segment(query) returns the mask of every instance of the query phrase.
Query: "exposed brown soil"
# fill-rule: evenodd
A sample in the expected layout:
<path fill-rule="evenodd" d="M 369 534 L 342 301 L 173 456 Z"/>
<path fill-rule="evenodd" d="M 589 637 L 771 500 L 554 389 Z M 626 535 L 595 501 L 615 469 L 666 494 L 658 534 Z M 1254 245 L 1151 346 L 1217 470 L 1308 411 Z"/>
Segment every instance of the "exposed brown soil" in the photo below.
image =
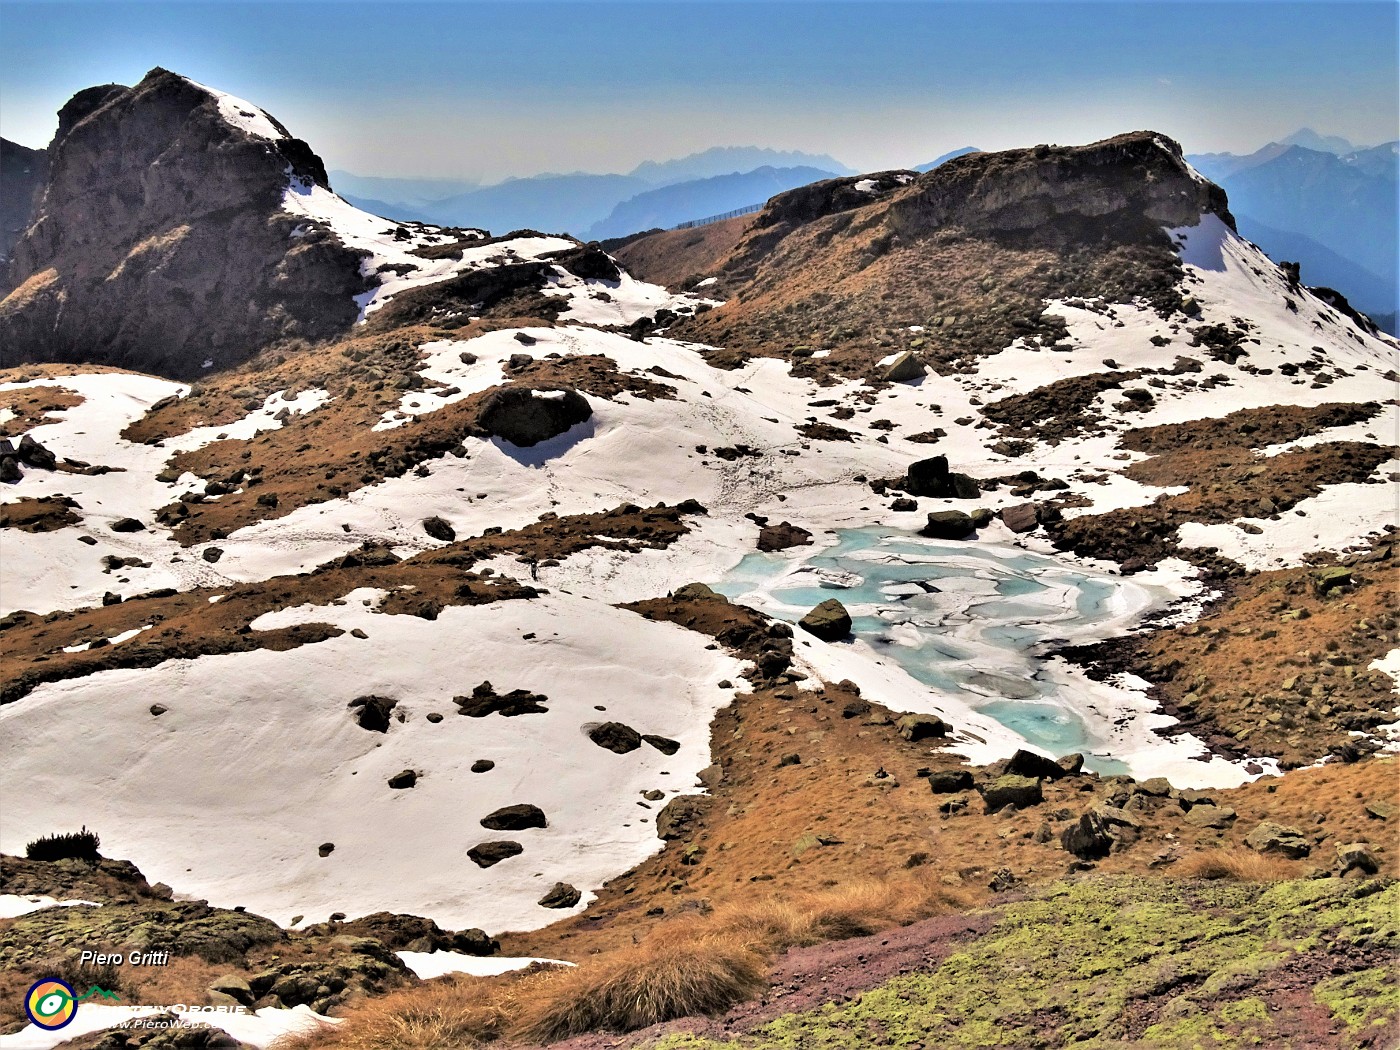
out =
<path fill-rule="evenodd" d="M 1149 564 L 1170 556 L 1183 558 L 1216 573 L 1239 574 L 1240 567 L 1220 556 L 1216 547 L 1178 547 L 1176 530 L 1183 522 L 1228 523 L 1242 517 L 1266 517 L 1288 512 L 1301 500 L 1318 494 L 1325 486 L 1369 481 L 1377 467 L 1394 457 L 1394 449 L 1377 443 L 1349 441 L 1320 444 L 1261 459 L 1247 446 L 1194 448 L 1189 446 L 1128 467 L 1123 473 L 1136 481 L 1155 486 L 1192 486 L 1186 493 L 1160 496 L 1148 506 L 1123 508 L 1050 523 L 1046 526 L 1056 546 L 1086 556 L 1122 562 L 1135 558 Z"/>
<path fill-rule="evenodd" d="M 312 413 L 288 416 L 281 427 L 249 439 L 217 440 L 195 451 L 173 455 L 163 476 L 173 479 L 188 469 L 225 490 L 216 501 L 190 497 L 162 509 L 159 516 L 183 546 L 221 539 L 239 527 L 287 515 L 299 507 L 334 499 L 389 477 L 400 476 L 446 454 L 469 456 L 481 404 L 492 392 L 491 388 L 416 418 L 389 432 L 371 429 L 384 413 L 396 410 L 403 395 L 427 402 L 454 390 L 424 382 L 418 374 L 424 342 L 444 338 L 468 339 L 505 324 L 538 325 L 537 317 L 478 322 L 461 331 L 449 332 L 427 326 L 406 327 L 387 335 L 363 334 L 323 348 L 282 346 L 268 350 L 249 365 L 198 385 L 187 398 L 160 403 L 122 433 L 129 440 L 156 443 L 195 427 L 230 422 L 263 405 L 265 398 L 282 389 L 288 397 L 308 388 L 326 389 L 333 399 Z M 629 395 L 647 399 L 674 397 L 674 387 L 646 373 L 623 372 L 605 355 L 533 357 L 528 343 L 519 348 L 528 361 L 506 371 L 510 382 L 527 386 L 567 385 L 603 399 Z"/>
<path fill-rule="evenodd" d="M 714 275 L 745 233 L 753 216 L 736 217 L 693 229 L 661 231 L 630 240 L 624 244 L 608 248 L 611 253 L 629 273 L 638 279 L 675 288 L 690 288 L 697 279 Z M 722 299 L 723 291 L 717 288 L 714 293 Z"/>
<path fill-rule="evenodd" d="M 382 588 L 390 593 L 378 610 L 384 613 L 417 615 L 433 620 L 444 607 L 531 598 L 538 590 L 505 577 L 480 575 L 471 571 L 475 563 L 503 554 L 516 554 L 525 566 L 592 547 L 633 551 L 646 547 L 664 547 L 688 531 L 682 514 L 702 511 L 697 504 L 643 509 L 628 505 L 603 513 L 563 517 L 549 515 L 521 529 L 466 539 L 401 560 L 386 548 L 368 548 L 340 557 L 310 573 L 245 584 L 135 597 L 112 605 L 39 616 L 21 611 L 0 619 L 0 663 L 5 668 L 0 703 L 14 702 L 42 683 L 80 677 L 111 668 L 155 666 L 167 660 L 263 649 L 280 651 L 342 635 L 342 630 L 320 622 L 257 632 L 247 626 L 263 613 L 305 604 L 322 605 L 335 602 L 357 587 Z M 127 642 L 111 647 L 104 639 L 147 625 L 154 626 Z M 63 648 L 94 641 L 97 646 L 68 654 Z M 208 601 L 216 592 L 224 595 L 216 604 Z"/>
<path fill-rule="evenodd" d="M 0 424 L 0 437 L 16 437 L 67 409 L 83 403 L 84 397 L 63 387 L 45 385 L 23 389 L 0 392 L 0 409 L 9 409 L 15 416 Z M 21 370 L 6 369 L 1 375 Z M 28 377 L 32 369 L 22 369 Z M 17 381 L 5 378 L 0 381 Z"/>
<path fill-rule="evenodd" d="M 80 508 L 76 501 L 64 496 L 51 496 L 41 498 L 25 497 L 15 501 L 0 504 L 0 529 L 11 528 L 24 532 L 37 533 L 56 531 L 82 521 L 82 516 L 74 512 Z"/>
<path fill-rule="evenodd" d="M 1181 722 L 1173 731 L 1192 732 L 1226 754 L 1254 753 L 1278 757 L 1285 769 L 1309 763 L 1327 755 L 1355 754 L 1356 733 L 1366 733 L 1397 719 L 1393 679 L 1368 665 L 1400 644 L 1400 604 L 1390 546 L 1377 547 L 1378 560 L 1352 565 L 1352 583 L 1323 595 L 1317 591 L 1317 569 L 1306 567 L 1270 571 L 1228 581 L 1228 595 L 1192 624 L 1133 635 L 1070 651 L 1102 673 L 1121 671 L 1137 674 L 1153 684 L 1151 696 Z"/>

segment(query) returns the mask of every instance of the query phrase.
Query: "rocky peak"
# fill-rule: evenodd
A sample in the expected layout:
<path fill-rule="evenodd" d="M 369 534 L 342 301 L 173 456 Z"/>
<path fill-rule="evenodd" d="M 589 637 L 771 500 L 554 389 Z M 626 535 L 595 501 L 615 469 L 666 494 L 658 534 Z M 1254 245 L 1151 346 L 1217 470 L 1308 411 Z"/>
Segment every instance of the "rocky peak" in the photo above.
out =
<path fill-rule="evenodd" d="M 207 367 L 232 365 L 276 339 L 328 337 L 346 328 L 357 316 L 352 296 L 363 288 L 359 254 L 345 248 L 329 231 L 302 227 L 281 206 L 291 180 L 327 186 L 325 167 L 309 146 L 259 109 L 159 68 L 133 87 L 107 85 L 80 92 L 64 106 L 48 153 L 49 171 L 32 221 L 13 250 L 0 317 L 3 364 L 40 360 L 96 361 L 189 378 Z"/>
<path fill-rule="evenodd" d="M 1032 148 L 960 156 L 925 174 L 891 206 L 891 225 L 904 234 L 954 226 L 977 232 L 1000 233 L 1053 228 L 1067 218 L 1138 226 L 1145 222 L 1157 227 L 1196 225 L 1203 214 L 1214 213 L 1234 228 L 1224 190 L 1196 174 L 1185 161 L 1180 144 L 1152 131 L 1138 131 L 1078 147 L 1040 145 Z"/>

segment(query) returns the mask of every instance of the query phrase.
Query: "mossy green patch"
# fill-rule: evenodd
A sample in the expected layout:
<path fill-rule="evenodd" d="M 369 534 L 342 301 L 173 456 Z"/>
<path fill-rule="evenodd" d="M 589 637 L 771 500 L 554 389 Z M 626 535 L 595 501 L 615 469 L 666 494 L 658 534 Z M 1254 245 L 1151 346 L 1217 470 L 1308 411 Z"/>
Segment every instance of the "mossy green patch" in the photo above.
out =
<path fill-rule="evenodd" d="M 1400 945 L 1396 916 L 1400 886 L 1382 881 L 1302 880 L 1270 885 L 1110 876 L 1056 884 L 1037 897 L 1004 907 L 988 932 L 929 972 L 895 978 L 846 1003 L 781 1017 L 750 1034 L 728 1042 L 673 1035 L 657 1045 L 659 1050 L 858 1050 L 865 1047 L 995 1047 L 1160 1048 L 1283 1046 L 1274 1007 L 1256 992 L 1273 972 L 1305 952 L 1323 954 L 1341 944 L 1384 952 Z M 1376 993 L 1390 979 L 1365 971 L 1320 982 L 1317 997 L 1351 1028 L 1394 1023 L 1399 1010 L 1393 998 Z"/>
<path fill-rule="evenodd" d="M 1400 1011 L 1400 988 L 1394 968 L 1376 967 L 1324 979 L 1314 987 L 1314 997 L 1351 1030 L 1356 1031 L 1389 1025 L 1394 1027 Z"/>

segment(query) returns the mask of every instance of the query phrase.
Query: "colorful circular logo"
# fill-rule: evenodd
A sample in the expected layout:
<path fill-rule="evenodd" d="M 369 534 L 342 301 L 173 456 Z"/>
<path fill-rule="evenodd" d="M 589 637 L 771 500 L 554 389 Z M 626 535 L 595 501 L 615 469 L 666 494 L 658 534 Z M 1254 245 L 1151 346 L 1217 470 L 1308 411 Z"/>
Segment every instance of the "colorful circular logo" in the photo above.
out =
<path fill-rule="evenodd" d="M 29 1020 L 39 1028 L 50 1031 L 63 1028 L 73 1020 L 78 1004 L 73 988 L 62 980 L 52 978 L 39 981 L 29 988 L 25 1001 L 25 1007 Z"/>

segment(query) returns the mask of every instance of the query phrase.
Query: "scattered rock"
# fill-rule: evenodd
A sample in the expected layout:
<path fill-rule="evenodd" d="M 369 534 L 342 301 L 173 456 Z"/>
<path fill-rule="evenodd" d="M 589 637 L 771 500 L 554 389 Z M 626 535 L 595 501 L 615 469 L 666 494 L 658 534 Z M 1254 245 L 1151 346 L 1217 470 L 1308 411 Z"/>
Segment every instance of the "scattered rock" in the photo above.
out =
<path fill-rule="evenodd" d="M 757 541 L 757 549 L 761 551 L 777 551 L 799 546 L 810 545 L 812 541 L 810 532 L 785 521 L 779 524 L 766 526 L 761 529 Z"/>
<path fill-rule="evenodd" d="M 457 696 L 452 699 L 462 715 L 479 718 L 495 713 L 508 717 L 537 713 L 548 713 L 544 703 L 548 698 L 540 694 L 534 694 L 522 689 L 516 689 L 507 694 L 498 695 L 489 681 L 485 681 L 474 688 L 471 697 Z"/>
<path fill-rule="evenodd" d="M 482 773 L 487 772 L 495 768 L 495 762 L 488 759 L 478 759 L 473 762 L 469 770 L 474 773 Z"/>
<path fill-rule="evenodd" d="M 581 891 L 568 883 L 556 882 L 552 888 L 538 901 L 539 906 L 551 909 L 566 909 L 574 907 L 580 902 L 582 895 Z"/>
<path fill-rule="evenodd" d="M 1042 783 L 1040 779 L 1010 774 L 999 777 L 980 789 L 987 812 L 995 812 L 1008 805 L 1024 808 L 1041 803 L 1043 799 Z"/>
<path fill-rule="evenodd" d="M 318 848 L 318 855 L 323 858 L 329 856 L 335 849 L 335 844 L 332 842 L 324 842 Z"/>
<path fill-rule="evenodd" d="M 851 617 L 841 602 L 835 599 L 829 599 L 820 603 L 805 615 L 799 622 L 799 627 L 823 641 L 836 641 L 847 637 L 851 631 L 852 623 Z"/>
<path fill-rule="evenodd" d="M 927 522 L 919 531 L 922 536 L 938 539 L 964 539 L 974 532 L 974 525 L 971 516 L 961 511 L 949 510 L 928 513 Z"/>
<path fill-rule="evenodd" d="M 164 705 L 159 703 L 155 703 L 150 706 L 149 711 L 152 716 L 158 717 L 168 711 L 168 708 Z"/>
<path fill-rule="evenodd" d="M 1213 804 L 1197 804 L 1184 813 L 1184 821 L 1193 826 L 1205 828 L 1222 829 L 1229 827 L 1237 818 L 1237 814 L 1232 808 L 1217 806 Z"/>
<path fill-rule="evenodd" d="M 657 816 L 655 825 L 658 836 L 664 840 L 674 840 L 684 837 L 699 820 L 703 819 L 713 802 L 712 796 L 688 795 L 673 797 Z"/>
<path fill-rule="evenodd" d="M 896 728 L 901 737 L 907 741 L 914 742 L 929 738 L 945 738 L 952 729 L 950 725 L 936 716 L 925 714 L 911 714 L 901 717 L 896 723 Z"/>
<path fill-rule="evenodd" d="M 1368 843 L 1358 842 L 1347 844 L 1337 843 L 1336 848 L 1339 875 L 1344 875 L 1353 870 L 1358 870 L 1366 874 L 1376 874 L 1379 870 L 1379 862 L 1372 848 Z"/>
<path fill-rule="evenodd" d="M 495 840 L 481 843 L 469 849 L 467 854 L 470 860 L 481 868 L 488 868 L 506 859 L 523 853 L 523 847 L 520 843 L 509 840 Z"/>
<path fill-rule="evenodd" d="M 1059 779 L 1067 775 L 1067 771 L 1054 760 L 1031 751 L 1019 748 L 1005 766 L 1005 773 L 1026 777 L 1046 779 Z"/>
<path fill-rule="evenodd" d="M 616 754 L 625 754 L 640 748 L 642 741 L 641 733 L 631 727 L 619 722 L 605 722 L 587 729 L 587 734 L 593 743 Z"/>
<path fill-rule="evenodd" d="M 937 771 L 929 774 L 928 780 L 931 791 L 935 794 L 948 794 L 972 789 L 974 785 L 972 774 L 967 770 L 953 770 L 951 771 Z"/>
<path fill-rule="evenodd" d="M 892 501 L 890 509 L 897 512 L 911 512 L 918 510 L 918 504 L 916 500 L 906 497 L 899 497 Z"/>
<path fill-rule="evenodd" d="M 422 528 L 427 535 L 440 541 L 449 543 L 456 540 L 456 529 L 446 520 L 439 516 L 432 516 L 422 520 Z"/>
<path fill-rule="evenodd" d="M 122 533 L 131 533 L 145 530 L 145 525 L 137 519 L 129 517 L 125 517 L 112 522 L 109 527 L 113 532 Z"/>
<path fill-rule="evenodd" d="M 1293 859 L 1300 859 L 1310 854 L 1312 846 L 1300 830 L 1271 821 L 1264 820 L 1245 838 L 1245 845 L 1254 850 L 1263 853 L 1276 852 Z"/>
<path fill-rule="evenodd" d="M 548 823 L 542 809 L 531 804 L 515 804 L 498 809 L 480 820 L 480 825 L 490 830 L 507 831 L 515 831 L 533 828 L 545 828 Z"/>
<path fill-rule="evenodd" d="M 414 787 L 418 778 L 418 774 L 413 769 L 406 769 L 388 779 L 388 786 L 392 789 L 406 789 Z"/>

